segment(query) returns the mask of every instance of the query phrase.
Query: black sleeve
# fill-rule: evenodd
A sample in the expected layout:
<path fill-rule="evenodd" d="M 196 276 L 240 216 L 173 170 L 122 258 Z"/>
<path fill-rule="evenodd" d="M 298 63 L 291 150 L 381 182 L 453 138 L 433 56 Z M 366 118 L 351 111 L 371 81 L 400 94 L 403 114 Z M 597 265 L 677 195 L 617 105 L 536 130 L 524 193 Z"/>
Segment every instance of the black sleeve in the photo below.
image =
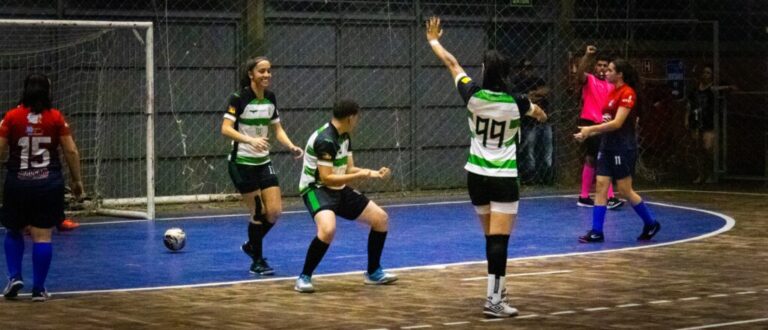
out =
<path fill-rule="evenodd" d="M 279 118 L 278 107 L 275 94 L 272 92 L 267 90 L 266 92 L 265 90 L 265 97 L 274 105 L 275 109 L 275 110 L 270 120 L 273 120 Z"/>
<path fill-rule="evenodd" d="M 480 90 L 480 88 L 469 76 L 465 76 L 460 78 L 456 85 L 459 93 L 463 100 L 466 106 L 472 96 Z"/>
<path fill-rule="evenodd" d="M 530 109 L 530 102 L 528 98 L 523 94 L 512 94 L 512 96 L 516 103 L 518 107 L 521 117 L 525 115 Z"/>
<path fill-rule="evenodd" d="M 313 148 L 318 159 L 318 161 L 328 161 L 332 162 L 335 158 L 338 151 L 335 143 L 331 140 L 326 138 L 318 137 L 315 141 Z"/>
<path fill-rule="evenodd" d="M 239 117 L 240 113 L 242 110 L 240 106 L 240 98 L 241 100 L 239 93 L 235 92 L 230 95 L 227 102 L 228 103 L 227 108 L 225 111 L 225 115 L 230 115 L 235 117 L 235 118 Z"/>

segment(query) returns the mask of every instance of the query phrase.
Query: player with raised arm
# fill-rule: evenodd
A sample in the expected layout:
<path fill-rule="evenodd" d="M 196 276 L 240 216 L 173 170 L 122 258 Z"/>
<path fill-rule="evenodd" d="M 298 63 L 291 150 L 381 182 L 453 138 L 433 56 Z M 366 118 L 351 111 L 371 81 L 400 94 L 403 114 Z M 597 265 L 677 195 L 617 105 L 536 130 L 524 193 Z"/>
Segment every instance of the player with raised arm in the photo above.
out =
<path fill-rule="evenodd" d="M 32 260 L 33 274 L 32 301 L 46 301 L 49 297 L 45 284 L 52 258 L 52 228 L 64 221 L 64 178 L 58 149 L 60 145 L 69 169 L 72 193 L 76 198 L 83 194 L 79 153 L 68 124 L 59 110 L 51 106 L 51 82 L 45 75 L 32 74 L 26 77 L 21 102 L 16 108 L 10 110 L 0 124 L 0 154 L 10 147 L 4 186 L 1 220 L 6 229 L 4 247 L 9 279 L 3 293 L 5 299 L 15 299 L 24 285 L 22 277 L 22 262 L 24 251 L 23 231 L 29 227 L 33 242 Z"/>
<path fill-rule="evenodd" d="M 426 37 L 434 53 L 448 69 L 469 112 L 468 120 L 471 135 L 469 155 L 466 165 L 468 190 L 486 238 L 486 253 L 488 264 L 488 278 L 486 299 L 483 314 L 492 317 L 509 317 L 518 315 L 518 311 L 507 303 L 505 284 L 508 242 L 518 212 L 519 184 L 516 156 L 519 139 L 519 130 L 521 114 L 531 116 L 541 121 L 546 121 L 546 113 L 526 98 L 510 94 L 512 86 L 510 80 L 511 63 L 506 57 L 494 50 L 488 51 L 483 55 L 483 75 L 482 86 L 475 83 L 465 72 L 454 56 L 440 44 L 439 39 L 443 33 L 439 18 L 433 17 L 426 22 Z"/>
<path fill-rule="evenodd" d="M 386 166 L 376 170 L 357 167 L 354 161 L 350 136 L 360 120 L 360 107 L 352 100 L 341 100 L 334 105 L 332 119 L 313 133 L 306 144 L 303 168 L 300 181 L 300 194 L 317 227 L 317 234 L 310 244 L 302 271 L 295 283 L 294 290 L 303 293 L 315 292 L 311 276 L 328 249 L 335 235 L 337 215 L 350 220 L 359 220 L 371 227 L 368 239 L 368 266 L 364 276 L 364 284 L 390 284 L 398 279 L 396 275 L 385 272 L 381 266 L 380 261 L 388 230 L 388 215 L 382 208 L 358 191 L 347 185 L 352 182 L 367 178 L 387 179 L 392 172 Z"/>
<path fill-rule="evenodd" d="M 253 260 L 249 272 L 259 275 L 273 275 L 274 271 L 263 256 L 262 248 L 263 239 L 274 225 L 282 212 L 281 193 L 277 176 L 269 156 L 269 131 L 271 127 L 277 140 L 299 159 L 303 154 L 303 150 L 293 144 L 281 125 L 277 105 L 275 94 L 268 89 L 272 78 L 271 63 L 266 57 L 261 56 L 249 59 L 246 63 L 240 89 L 229 97 L 228 105 L 221 127 L 221 133 L 232 140 L 232 150 L 228 157 L 228 172 L 235 186 L 240 193 L 249 211 L 248 241 L 240 247 Z"/>

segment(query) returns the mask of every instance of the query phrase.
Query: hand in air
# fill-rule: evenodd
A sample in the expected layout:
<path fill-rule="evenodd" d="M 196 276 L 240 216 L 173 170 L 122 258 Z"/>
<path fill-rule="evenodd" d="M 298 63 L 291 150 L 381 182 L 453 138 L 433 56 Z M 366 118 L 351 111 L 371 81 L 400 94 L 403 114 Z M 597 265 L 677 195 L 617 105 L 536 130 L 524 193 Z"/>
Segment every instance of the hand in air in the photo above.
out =
<path fill-rule="evenodd" d="M 443 33 L 442 29 L 440 25 L 440 18 L 435 16 L 430 17 L 426 24 L 426 36 L 428 41 L 437 40 L 441 37 Z"/>

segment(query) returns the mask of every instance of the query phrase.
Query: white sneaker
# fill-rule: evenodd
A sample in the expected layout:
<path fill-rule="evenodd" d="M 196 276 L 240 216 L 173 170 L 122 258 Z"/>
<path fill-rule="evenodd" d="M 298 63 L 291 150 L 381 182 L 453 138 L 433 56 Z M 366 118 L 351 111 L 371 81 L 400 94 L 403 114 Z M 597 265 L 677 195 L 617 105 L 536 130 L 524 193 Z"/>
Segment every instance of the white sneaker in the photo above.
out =
<path fill-rule="evenodd" d="M 297 278 L 294 288 L 295 291 L 302 293 L 310 293 L 314 292 L 314 288 L 312 282 L 311 277 L 303 274 Z"/>
<path fill-rule="evenodd" d="M 385 272 L 381 267 L 371 274 L 365 273 L 364 276 L 364 280 L 365 284 L 376 285 L 380 285 L 389 284 L 394 282 L 398 280 L 397 275 Z"/>
<path fill-rule="evenodd" d="M 484 305 L 484 309 L 483 313 L 487 316 L 500 318 L 509 317 L 513 317 L 518 315 L 518 310 L 510 305 L 506 302 L 502 300 L 494 304 L 490 298 L 486 300 Z"/>

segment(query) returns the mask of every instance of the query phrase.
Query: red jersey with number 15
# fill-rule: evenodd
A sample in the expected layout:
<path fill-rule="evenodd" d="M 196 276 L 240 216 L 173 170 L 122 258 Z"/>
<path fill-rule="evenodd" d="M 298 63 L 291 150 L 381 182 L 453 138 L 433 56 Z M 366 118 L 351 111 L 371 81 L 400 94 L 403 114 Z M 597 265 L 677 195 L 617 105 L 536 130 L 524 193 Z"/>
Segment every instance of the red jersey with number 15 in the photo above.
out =
<path fill-rule="evenodd" d="M 29 172 L 32 181 L 46 170 L 58 170 L 62 167 L 58 155 L 58 147 L 60 143 L 60 136 L 71 135 L 69 127 L 60 111 L 54 108 L 45 110 L 38 114 L 33 113 L 30 108 L 20 105 L 7 113 L 0 124 L 0 136 L 7 139 L 9 147 L 9 156 L 7 164 L 8 171 Z"/>

